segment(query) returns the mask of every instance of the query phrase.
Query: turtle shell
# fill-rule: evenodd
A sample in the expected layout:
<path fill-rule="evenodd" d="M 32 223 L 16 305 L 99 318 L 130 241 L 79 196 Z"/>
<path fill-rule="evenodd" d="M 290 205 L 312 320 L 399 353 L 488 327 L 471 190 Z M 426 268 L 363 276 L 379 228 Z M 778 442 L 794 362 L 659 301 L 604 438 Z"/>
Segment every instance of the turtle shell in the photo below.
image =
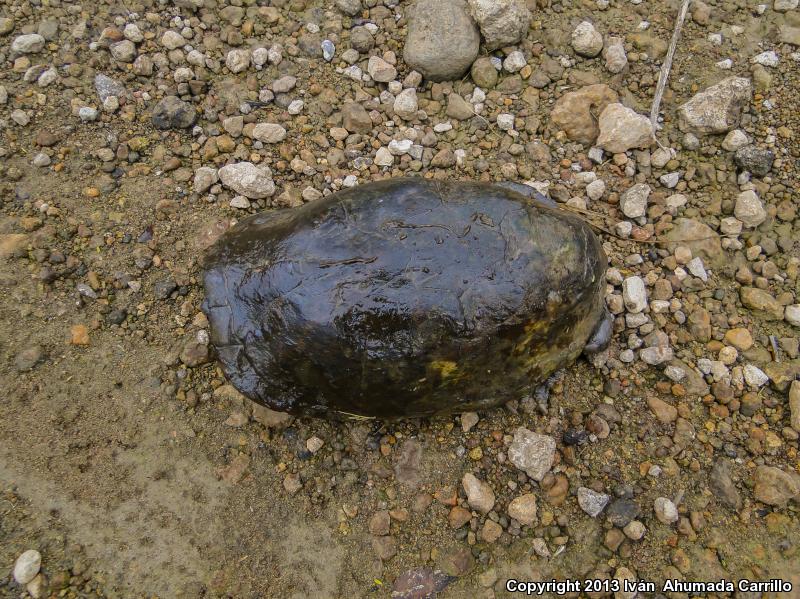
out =
<path fill-rule="evenodd" d="M 604 318 L 603 277 L 607 262 L 597 237 L 581 218 L 497 185 L 412 179 L 389 179 L 355 187 L 294 209 L 266 212 L 244 219 L 221 237 L 206 255 L 204 277 L 206 297 L 202 307 L 210 322 L 212 342 L 227 378 L 246 396 L 275 410 L 318 416 L 352 415 L 385 418 L 422 416 L 483 409 L 525 396 L 549 375 L 578 356 Z"/>

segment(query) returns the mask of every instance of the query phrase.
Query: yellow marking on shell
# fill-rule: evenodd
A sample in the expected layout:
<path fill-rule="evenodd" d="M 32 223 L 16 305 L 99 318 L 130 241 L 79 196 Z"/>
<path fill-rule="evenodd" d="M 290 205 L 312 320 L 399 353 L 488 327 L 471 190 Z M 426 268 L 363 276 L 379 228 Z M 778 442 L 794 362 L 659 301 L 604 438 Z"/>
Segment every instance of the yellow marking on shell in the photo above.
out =
<path fill-rule="evenodd" d="M 453 361 L 443 360 L 432 361 L 430 365 L 432 368 L 438 371 L 442 379 L 454 378 L 458 376 L 462 376 L 461 373 L 457 373 L 458 367 L 457 363 Z"/>

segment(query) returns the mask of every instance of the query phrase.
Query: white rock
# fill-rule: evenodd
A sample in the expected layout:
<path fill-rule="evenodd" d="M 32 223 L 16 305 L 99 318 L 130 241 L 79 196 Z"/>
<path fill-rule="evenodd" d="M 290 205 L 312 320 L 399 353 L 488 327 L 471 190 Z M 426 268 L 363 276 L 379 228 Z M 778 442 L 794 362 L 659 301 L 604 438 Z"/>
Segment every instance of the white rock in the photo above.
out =
<path fill-rule="evenodd" d="M 78 111 L 78 116 L 82 122 L 92 122 L 97 119 L 99 114 L 97 109 L 89 106 L 82 106 Z"/>
<path fill-rule="evenodd" d="M 766 384 L 769 381 L 769 377 L 760 369 L 754 365 L 750 364 L 746 364 L 743 369 L 744 378 L 746 383 L 753 388 L 759 388 Z"/>
<path fill-rule="evenodd" d="M 41 565 L 41 556 L 38 551 L 31 549 L 22 553 L 17 559 L 14 566 L 13 573 L 14 579 L 18 584 L 23 585 L 27 584 L 32 581 L 39 572 Z"/>
<path fill-rule="evenodd" d="M 797 9 L 800 0 L 775 0 L 773 7 L 775 11 L 780 12 L 785 12 L 791 10 Z"/>
<path fill-rule="evenodd" d="M 12 52 L 22 54 L 36 53 L 42 50 L 45 44 L 44 36 L 34 33 L 17 36 L 14 40 L 11 45 Z"/>
<path fill-rule="evenodd" d="M 670 499 L 663 497 L 659 497 L 654 502 L 654 509 L 656 517 L 661 523 L 669 525 L 673 524 L 679 520 L 679 513 L 677 507 Z"/>
<path fill-rule="evenodd" d="M 600 133 L 597 139 L 596 145 L 612 153 L 621 153 L 633 148 L 649 148 L 653 142 L 653 130 L 649 119 L 645 116 L 641 115 L 619 103 L 608 104 L 601 114 L 599 120 L 599 127 Z"/>
<path fill-rule="evenodd" d="M 238 73 L 247 69 L 250 63 L 250 51 L 243 49 L 232 49 L 227 53 L 225 62 L 228 69 L 233 73 Z"/>
<path fill-rule="evenodd" d="M 720 82 L 695 95 L 678 109 L 679 125 L 682 131 L 689 131 L 699 134 L 710 134 L 727 132 L 738 124 L 742 108 L 750 101 L 752 93 L 752 87 L 749 79 L 738 77 L 729 77 Z"/>
<path fill-rule="evenodd" d="M 585 57 L 595 57 L 600 53 L 603 47 L 603 40 L 602 36 L 597 30 L 591 22 L 587 21 L 583 21 L 576 27 L 571 36 L 571 44 L 576 53 Z"/>
<path fill-rule="evenodd" d="M 648 347 L 640 350 L 639 356 L 642 361 L 650 365 L 659 365 L 672 360 L 673 358 L 673 350 L 668 347 Z"/>
<path fill-rule="evenodd" d="M 604 195 L 606 187 L 604 181 L 598 179 L 593 181 L 586 186 L 586 194 L 591 200 L 596 201 L 600 199 Z"/>
<path fill-rule="evenodd" d="M 492 488 L 486 483 L 480 480 L 471 473 L 466 473 L 462 479 L 462 485 L 467 496 L 467 501 L 471 508 L 484 514 L 488 513 L 494 507 L 495 501 L 495 495 Z"/>
<path fill-rule="evenodd" d="M 610 37 L 603 50 L 603 57 L 605 61 L 605 65 L 606 69 L 613 73 L 619 73 L 624 70 L 628 63 L 627 55 L 624 48 L 624 42 L 623 38 L 617 37 Z"/>
<path fill-rule="evenodd" d="M 497 116 L 497 122 L 498 128 L 504 131 L 508 131 L 514 129 L 514 124 L 515 118 L 513 114 L 506 113 L 502 113 Z"/>
<path fill-rule="evenodd" d="M 183 47 L 187 42 L 183 36 L 176 32 L 171 30 L 166 30 L 162 36 L 161 41 L 162 46 L 163 46 L 169 50 L 174 50 Z"/>
<path fill-rule="evenodd" d="M 129 40 L 123 40 L 113 44 L 109 48 L 110 53 L 115 60 L 126 63 L 131 63 L 136 59 L 137 53 L 135 44 Z"/>
<path fill-rule="evenodd" d="M 374 81 L 387 83 L 393 80 L 397 77 L 397 69 L 380 57 L 376 56 L 371 56 L 369 60 L 367 70 Z"/>
<path fill-rule="evenodd" d="M 751 62 L 755 64 L 759 64 L 763 66 L 776 67 L 779 63 L 779 58 L 777 54 L 773 51 L 767 51 L 759 54 L 753 57 Z"/>
<path fill-rule="evenodd" d="M 272 144 L 281 142 L 286 138 L 287 134 L 286 130 L 281 125 L 273 123 L 259 123 L 254 126 L 252 132 L 252 137 L 257 140 L 266 143 Z"/>
<path fill-rule="evenodd" d="M 733 60 L 729 58 L 716 62 L 715 65 L 718 68 L 722 70 L 729 70 L 732 68 L 733 64 Z"/>
<path fill-rule="evenodd" d="M 54 67 L 50 67 L 50 68 L 46 70 L 38 77 L 37 81 L 37 85 L 41 87 L 47 87 L 58 79 L 58 72 Z"/>
<path fill-rule="evenodd" d="M 722 147 L 727 151 L 735 151 L 744 146 L 748 145 L 751 142 L 745 132 L 739 129 L 735 129 L 728 133 L 722 143 Z"/>
<path fill-rule="evenodd" d="M 786 306 L 784 315 L 784 319 L 790 324 L 796 327 L 800 327 L 800 304 L 792 304 Z"/>
<path fill-rule="evenodd" d="M 129 40 L 135 43 L 139 43 L 143 41 L 144 38 L 142 33 L 138 26 L 134 23 L 128 23 L 124 28 L 123 33 L 124 37 Z"/>
<path fill-rule="evenodd" d="M 659 179 L 662 185 L 670 189 L 674 189 L 680 181 L 681 176 L 681 172 L 673 172 L 662 175 Z"/>
<path fill-rule="evenodd" d="M 303 110 L 304 104 L 303 100 L 295 99 L 289 104 L 287 108 L 287 112 L 291 115 L 296 115 L 300 114 Z"/>
<path fill-rule="evenodd" d="M 727 235 L 739 235 L 743 229 L 743 225 L 741 221 L 734 217 L 726 217 L 720 220 L 720 230 L 722 234 Z"/>
<path fill-rule="evenodd" d="M 413 145 L 412 141 L 408 139 L 401 140 L 391 140 L 388 145 L 388 149 L 393 155 L 397 156 L 409 153 Z"/>
<path fill-rule="evenodd" d="M 379 166 L 389 166 L 393 165 L 394 161 L 394 157 L 392 153 L 389 149 L 385 147 L 380 147 L 377 151 L 375 156 L 374 163 Z"/>
<path fill-rule="evenodd" d="M 509 516 L 517 521 L 525 527 L 536 521 L 537 512 L 536 495 L 530 493 L 515 498 L 509 503 L 507 511 Z"/>
<path fill-rule="evenodd" d="M 683 368 L 675 366 L 668 365 L 664 371 L 667 377 L 673 381 L 678 382 L 682 380 L 686 377 L 686 373 Z"/>
<path fill-rule="evenodd" d="M 217 169 L 210 167 L 200 167 L 195 171 L 194 182 L 194 189 L 196 193 L 202 193 L 206 191 L 215 183 L 219 180 Z"/>
<path fill-rule="evenodd" d="M 404 120 L 411 120 L 416 119 L 418 107 L 418 102 L 415 88 L 409 88 L 402 91 L 395 99 L 393 107 L 395 114 Z"/>
<path fill-rule="evenodd" d="M 593 518 L 598 516 L 609 502 L 610 496 L 606 494 L 597 492 L 586 487 L 579 487 L 577 491 L 577 501 L 582 510 Z"/>
<path fill-rule="evenodd" d="M 218 176 L 224 186 L 250 199 L 263 199 L 271 196 L 276 192 L 270 169 L 266 167 L 259 167 L 250 162 L 240 162 L 227 165 L 219 169 Z"/>
<path fill-rule="evenodd" d="M 624 215 L 629 218 L 638 218 L 644 216 L 646 213 L 648 198 L 652 190 L 648 184 L 644 183 L 639 183 L 634 185 L 627 190 L 620 196 L 619 205 Z"/>
<path fill-rule="evenodd" d="M 635 314 L 643 311 L 647 306 L 647 293 L 644 281 L 640 276 L 632 276 L 625 279 L 622 284 L 623 290 L 623 299 L 625 307 L 627 311 Z"/>
<path fill-rule="evenodd" d="M 515 50 L 510 53 L 503 62 L 503 69 L 507 72 L 512 73 L 516 73 L 526 66 L 527 62 L 523 53 L 519 50 Z"/>
<path fill-rule="evenodd" d="M 629 538 L 633 540 L 639 540 L 643 538 L 646 532 L 646 528 L 643 523 L 637 520 L 633 520 L 626 525 L 623 529 L 624 534 Z"/>
<path fill-rule="evenodd" d="M 490 51 L 503 47 L 517 44 L 524 39 L 527 33 L 531 18 L 531 14 L 523 0 L 466 0 L 469 13 L 479 26 L 484 39 L 484 45 Z"/>
<path fill-rule="evenodd" d="M 699 257 L 693 257 L 686 265 L 688 271 L 694 276 L 700 278 L 704 282 L 708 281 L 708 276 L 703 263 L 702 259 Z"/>
<path fill-rule="evenodd" d="M 556 449 L 556 442 L 552 437 L 539 434 L 519 426 L 514 433 L 514 438 L 507 452 L 509 461 L 539 483 L 552 467 Z"/>
<path fill-rule="evenodd" d="M 245 196 L 241 195 L 238 195 L 232 198 L 230 202 L 230 206 L 239 209 L 245 209 L 249 208 L 251 204 L 249 200 Z"/>
<path fill-rule="evenodd" d="M 313 436 L 306 440 L 306 446 L 309 452 L 316 454 L 324 445 L 324 441 L 317 436 Z"/>
<path fill-rule="evenodd" d="M 745 227 L 756 227 L 766 220 L 766 213 L 761 201 L 755 192 L 750 189 L 739 194 L 735 203 L 734 214 L 737 219 L 742 222 Z"/>

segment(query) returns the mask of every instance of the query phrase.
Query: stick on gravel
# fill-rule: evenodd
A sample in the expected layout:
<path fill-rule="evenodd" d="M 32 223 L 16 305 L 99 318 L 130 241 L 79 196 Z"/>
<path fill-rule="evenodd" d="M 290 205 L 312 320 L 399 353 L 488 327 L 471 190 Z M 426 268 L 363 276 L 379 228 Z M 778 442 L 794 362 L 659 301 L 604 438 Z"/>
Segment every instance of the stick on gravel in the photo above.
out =
<path fill-rule="evenodd" d="M 684 0 L 679 12 L 668 51 L 661 69 L 660 75 L 650 114 L 654 138 L 656 130 L 661 100 L 663 95 L 670 72 L 672 63 L 684 21 L 690 4 L 690 0 Z"/>

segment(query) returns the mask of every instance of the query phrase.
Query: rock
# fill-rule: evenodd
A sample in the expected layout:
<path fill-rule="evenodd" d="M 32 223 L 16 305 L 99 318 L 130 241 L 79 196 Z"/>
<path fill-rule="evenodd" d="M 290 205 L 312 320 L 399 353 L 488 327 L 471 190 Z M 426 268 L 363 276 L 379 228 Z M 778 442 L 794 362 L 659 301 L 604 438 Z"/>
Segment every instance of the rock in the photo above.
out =
<path fill-rule="evenodd" d="M 502 535 L 503 529 L 499 524 L 489 519 L 488 518 L 485 522 L 480 534 L 482 540 L 489 544 L 496 542 L 500 537 Z"/>
<path fill-rule="evenodd" d="M 363 134 L 368 133 L 372 130 L 373 126 L 372 120 L 364 107 L 357 103 L 349 102 L 344 104 L 341 110 L 342 118 L 342 125 L 348 132 Z"/>
<path fill-rule="evenodd" d="M 800 27 L 785 25 L 779 25 L 779 38 L 782 43 L 789 44 L 796 46 L 800 46 Z"/>
<path fill-rule="evenodd" d="M 297 81 L 296 77 L 289 75 L 281 77 L 273 82 L 271 87 L 272 91 L 276 94 L 287 93 L 294 89 L 296 85 Z"/>
<path fill-rule="evenodd" d="M 389 166 L 393 165 L 394 161 L 394 157 L 387 147 L 380 147 L 377 151 L 375 156 L 374 163 L 379 166 Z"/>
<path fill-rule="evenodd" d="M 448 97 L 448 103 L 446 113 L 448 117 L 458 120 L 466 120 L 474 116 L 474 111 L 472 105 L 456 92 L 451 92 Z"/>
<path fill-rule="evenodd" d="M 627 55 L 624 46 L 624 39 L 620 37 L 611 37 L 607 42 L 602 53 L 605 63 L 606 69 L 615 74 L 623 71 L 626 67 L 628 63 Z"/>
<path fill-rule="evenodd" d="M 578 503 L 582 510 L 593 518 L 598 516 L 606 506 L 610 500 L 610 496 L 606 494 L 597 492 L 586 487 L 579 487 L 577 491 L 577 497 Z"/>
<path fill-rule="evenodd" d="M 468 13 L 465 0 L 455 0 L 444 2 L 437 0 L 417 0 L 410 10 L 407 36 L 403 53 L 403 57 L 406 64 L 430 80 L 439 81 L 460 79 L 470 67 L 477 57 L 480 43 L 480 35 L 476 23 Z"/>
<path fill-rule="evenodd" d="M 723 505 L 735 511 L 741 510 L 742 502 L 739 492 L 731 479 L 729 471 L 730 467 L 727 461 L 718 458 L 711 470 L 709 478 L 709 486 L 715 498 Z"/>
<path fill-rule="evenodd" d="M 701 255 L 707 259 L 709 264 L 719 264 L 725 255 L 722 250 L 720 239 L 718 234 L 706 224 L 697 220 L 686 218 L 678 218 L 673 221 L 673 228 L 665 234 L 665 238 L 670 242 L 666 248 L 673 252 L 678 245 L 683 245 L 689 248 L 695 256 Z"/>
<path fill-rule="evenodd" d="M 25 585 L 32 581 L 40 571 L 42 558 L 41 555 L 37 550 L 29 549 L 22 553 L 15 562 L 13 572 L 14 580 L 21 585 Z"/>
<path fill-rule="evenodd" d="M 528 526 L 534 523 L 537 517 L 537 500 L 535 494 L 529 493 L 514 498 L 509 504 L 507 512 L 510 517 L 516 520 L 523 526 Z"/>
<path fill-rule="evenodd" d="M 623 299 L 625 307 L 627 311 L 634 314 L 642 312 L 647 306 L 647 293 L 643 279 L 638 276 L 632 276 L 625 279 L 622 284 L 623 290 Z"/>
<path fill-rule="evenodd" d="M 594 144 L 600 131 L 597 122 L 597 115 L 602 114 L 608 105 L 618 102 L 619 97 L 615 91 L 605 84 L 597 84 L 584 87 L 579 90 L 563 94 L 555 103 L 550 118 L 554 125 L 565 132 L 570 140 L 589 146 Z"/>
<path fill-rule="evenodd" d="M 646 401 L 651 410 L 659 421 L 666 424 L 673 422 L 676 420 L 678 413 L 675 407 L 656 397 L 648 397 Z"/>
<path fill-rule="evenodd" d="M 137 56 L 137 52 L 135 44 L 129 40 L 124 40 L 110 45 L 109 49 L 112 56 L 117 61 L 125 63 L 133 63 Z"/>
<path fill-rule="evenodd" d="M 31 54 L 40 52 L 44 48 L 45 40 L 43 36 L 34 33 L 17 36 L 13 41 L 11 45 L 11 52 L 19 54 Z"/>
<path fill-rule="evenodd" d="M 473 82 L 479 87 L 486 90 L 494 88 L 498 80 L 498 72 L 492 61 L 489 57 L 479 57 L 473 64 L 470 71 Z"/>
<path fill-rule="evenodd" d="M 491 486 L 475 477 L 472 473 L 466 473 L 462 479 L 462 484 L 467 496 L 467 501 L 470 507 L 486 515 L 494 507 L 495 501 L 495 495 Z"/>
<path fill-rule="evenodd" d="M 734 129 L 728 133 L 722 143 L 722 148 L 727 151 L 735 151 L 749 144 L 749 139 L 745 132 L 739 129 Z"/>
<path fill-rule="evenodd" d="M 697 134 L 709 134 L 724 133 L 738 126 L 742 109 L 750 100 L 752 93 L 752 87 L 749 79 L 738 77 L 729 77 L 697 94 L 678 109 L 679 125 L 682 131 L 688 131 Z"/>
<path fill-rule="evenodd" d="M 599 128 L 600 132 L 596 142 L 597 146 L 613 153 L 622 153 L 634 148 L 649 148 L 654 142 L 653 130 L 649 119 L 618 103 L 608 105 L 601 113 L 599 121 Z"/>
<path fill-rule="evenodd" d="M 187 128 L 192 126 L 196 119 L 196 111 L 192 105 L 181 100 L 176 96 L 167 96 L 157 103 L 152 112 L 152 122 L 155 127 L 159 129 L 174 129 Z"/>
<path fill-rule="evenodd" d="M 287 135 L 286 129 L 282 125 L 271 123 L 258 123 L 253 127 L 251 135 L 253 139 L 255 139 L 264 143 L 273 144 L 283 141 Z"/>
<path fill-rule="evenodd" d="M 623 527 L 623 531 L 626 536 L 632 540 L 636 540 L 637 541 L 642 539 L 646 533 L 646 528 L 643 523 L 637 520 L 633 520 Z"/>
<path fill-rule="evenodd" d="M 746 364 L 743 369 L 744 378 L 746 383 L 753 388 L 759 388 L 763 386 L 769 381 L 769 377 L 760 369 L 754 365 L 750 364 Z"/>
<path fill-rule="evenodd" d="M 123 84 L 116 80 L 101 73 L 98 73 L 95 77 L 94 81 L 95 89 L 101 102 L 105 102 L 110 96 L 121 97 L 125 96 L 126 90 Z"/>
<path fill-rule="evenodd" d="M 553 437 L 539 434 L 519 426 L 514 433 L 514 438 L 508 450 L 508 458 L 514 466 L 523 471 L 539 483 L 550 470 L 554 461 L 556 449 L 556 443 Z"/>
<path fill-rule="evenodd" d="M 735 151 L 734 160 L 738 167 L 743 170 L 749 172 L 758 177 L 765 177 L 770 171 L 774 162 L 775 154 L 770 150 L 759 148 L 753 145 L 747 145 Z"/>
<path fill-rule="evenodd" d="M 794 380 L 791 384 L 789 392 L 790 426 L 796 431 L 800 432 L 800 381 Z"/>
<path fill-rule="evenodd" d="M 515 45 L 524 39 L 527 33 L 531 18 L 531 14 L 523 0 L 467 0 L 469 12 L 478 24 L 482 33 L 487 50 L 491 51 L 506 46 Z"/>
<path fill-rule="evenodd" d="M 502 64 L 503 70 L 509 73 L 516 73 L 522 70 L 527 64 L 524 54 L 518 50 L 514 50 L 505 59 Z M 514 79 L 510 78 L 504 81 L 504 84 L 511 82 Z"/>
<path fill-rule="evenodd" d="M 276 192 L 270 169 L 266 167 L 258 167 L 250 162 L 240 162 L 227 165 L 219 169 L 218 175 L 223 185 L 250 199 L 263 199 L 271 196 Z"/>
<path fill-rule="evenodd" d="M 615 526 L 621 528 L 626 526 L 640 514 L 640 507 L 631 499 L 625 498 L 621 498 L 615 500 L 611 503 L 606 511 L 606 517 Z"/>
<path fill-rule="evenodd" d="M 620 208 L 625 216 L 629 218 L 639 218 L 645 216 L 649 197 L 652 190 L 648 184 L 644 183 L 637 183 L 621 194 L 619 201 Z"/>
<path fill-rule="evenodd" d="M 639 353 L 639 356 L 642 361 L 650 365 L 657 366 L 668 362 L 673 359 L 673 350 L 669 347 L 661 347 L 657 346 L 655 347 L 649 347 L 641 349 Z"/>
<path fill-rule="evenodd" d="M 345 14 L 351 17 L 353 17 L 357 15 L 361 12 L 362 8 L 361 0 L 335 0 L 335 4 L 338 9 Z"/>
<path fill-rule="evenodd" d="M 404 90 L 396 96 L 393 107 L 394 113 L 401 118 L 408 121 L 415 119 L 417 116 L 418 102 L 415 88 L 409 88 Z"/>
<path fill-rule="evenodd" d="M 773 7 L 775 11 L 780 12 L 785 12 L 796 9 L 800 3 L 798 0 L 774 0 Z"/>
<path fill-rule="evenodd" d="M 258 404 L 252 403 L 252 411 L 253 419 L 257 422 L 268 428 L 283 428 L 289 425 L 293 420 L 292 416 L 283 412 L 279 412 Z M 229 385 L 234 392 L 233 387 Z"/>
<path fill-rule="evenodd" d="M 10 34 L 13 30 L 15 26 L 14 19 L 9 17 L 0 17 L 0 36 L 4 36 Z"/>
<path fill-rule="evenodd" d="M 38 345 L 34 345 L 21 351 L 16 355 L 14 363 L 18 372 L 23 372 L 30 371 L 44 359 L 44 351 L 42 347 Z"/>
<path fill-rule="evenodd" d="M 761 316 L 768 320 L 783 320 L 784 312 L 784 306 L 766 291 L 753 287 L 742 287 L 740 290 L 740 298 L 743 305 L 751 309 L 761 312 Z"/>
<path fill-rule="evenodd" d="M 385 536 L 390 534 L 390 529 L 391 519 L 388 511 L 384 510 L 374 513 L 369 522 L 368 526 L 370 534 L 377 536 Z"/>
<path fill-rule="evenodd" d="M 606 188 L 605 182 L 601 179 L 597 179 L 586 186 L 586 194 L 591 200 L 596 201 L 602 198 L 605 192 Z"/>
<path fill-rule="evenodd" d="M 251 55 L 249 50 L 243 49 L 232 49 L 226 54 L 225 65 L 231 71 L 229 72 L 236 74 L 245 71 L 250 65 Z"/>
<path fill-rule="evenodd" d="M 166 30 L 161 38 L 161 45 L 170 50 L 181 48 L 188 42 L 180 33 L 172 30 Z"/>
<path fill-rule="evenodd" d="M 455 578 L 440 570 L 433 570 L 425 566 L 407 571 L 399 575 L 394 581 L 391 595 L 391 599 L 424 599 L 434 597 L 448 586 Z"/>
<path fill-rule="evenodd" d="M 474 412 L 467 412 L 462 414 L 460 418 L 463 432 L 468 432 L 478 423 L 479 419 L 478 414 Z"/>
<path fill-rule="evenodd" d="M 760 199 L 755 192 L 750 189 L 739 194 L 736 200 L 734 212 L 735 217 L 742 222 L 744 226 L 752 228 L 756 227 L 761 224 L 765 220 L 767 216 Z"/>
<path fill-rule="evenodd" d="M 367 53 L 373 49 L 375 42 L 373 35 L 366 27 L 362 26 L 352 28 L 350 36 L 350 42 L 352 49 L 353 49 L 360 53 Z M 358 58 L 356 55 L 356 61 Z"/>
<path fill-rule="evenodd" d="M 449 524 L 452 529 L 456 530 L 460 528 L 470 521 L 472 515 L 470 511 L 459 506 L 454 506 L 450 511 L 448 517 Z"/>
<path fill-rule="evenodd" d="M 380 537 L 372 537 L 372 545 L 375 553 L 381 561 L 388 561 L 397 554 L 397 543 L 395 538 L 390 536 L 384 536 Z"/>
<path fill-rule="evenodd" d="M 724 340 L 726 343 L 731 345 L 740 351 L 745 351 L 749 349 L 753 346 L 753 339 L 751 333 L 746 328 L 737 328 L 728 330 L 725 334 Z"/>
<path fill-rule="evenodd" d="M 662 524 L 671 525 L 678 521 L 679 517 L 678 509 L 670 499 L 662 497 L 658 497 L 654 502 L 654 509 L 656 517 Z"/>
<path fill-rule="evenodd" d="M 387 83 L 397 78 L 397 71 L 395 67 L 378 56 L 371 56 L 369 60 L 367 69 L 371 77 L 377 82 L 382 82 Z"/>
<path fill-rule="evenodd" d="M 782 507 L 791 500 L 800 501 L 800 475 L 793 472 L 785 472 L 779 468 L 764 465 L 758 467 L 753 477 L 754 483 L 753 493 L 756 500 L 771 506 Z"/>
<path fill-rule="evenodd" d="M 211 186 L 219 180 L 217 169 L 212 167 L 200 167 L 195 171 L 194 182 L 194 189 L 196 193 L 203 193 L 208 190 Z"/>
<path fill-rule="evenodd" d="M 574 30 L 571 35 L 571 44 L 576 53 L 582 56 L 591 58 L 597 56 L 601 51 L 603 47 L 603 37 L 596 29 L 592 23 L 588 21 L 582 21 Z"/>
<path fill-rule="evenodd" d="M 785 310 L 784 319 L 791 325 L 796 327 L 800 327 L 800 304 L 792 304 L 786 306 Z"/>

